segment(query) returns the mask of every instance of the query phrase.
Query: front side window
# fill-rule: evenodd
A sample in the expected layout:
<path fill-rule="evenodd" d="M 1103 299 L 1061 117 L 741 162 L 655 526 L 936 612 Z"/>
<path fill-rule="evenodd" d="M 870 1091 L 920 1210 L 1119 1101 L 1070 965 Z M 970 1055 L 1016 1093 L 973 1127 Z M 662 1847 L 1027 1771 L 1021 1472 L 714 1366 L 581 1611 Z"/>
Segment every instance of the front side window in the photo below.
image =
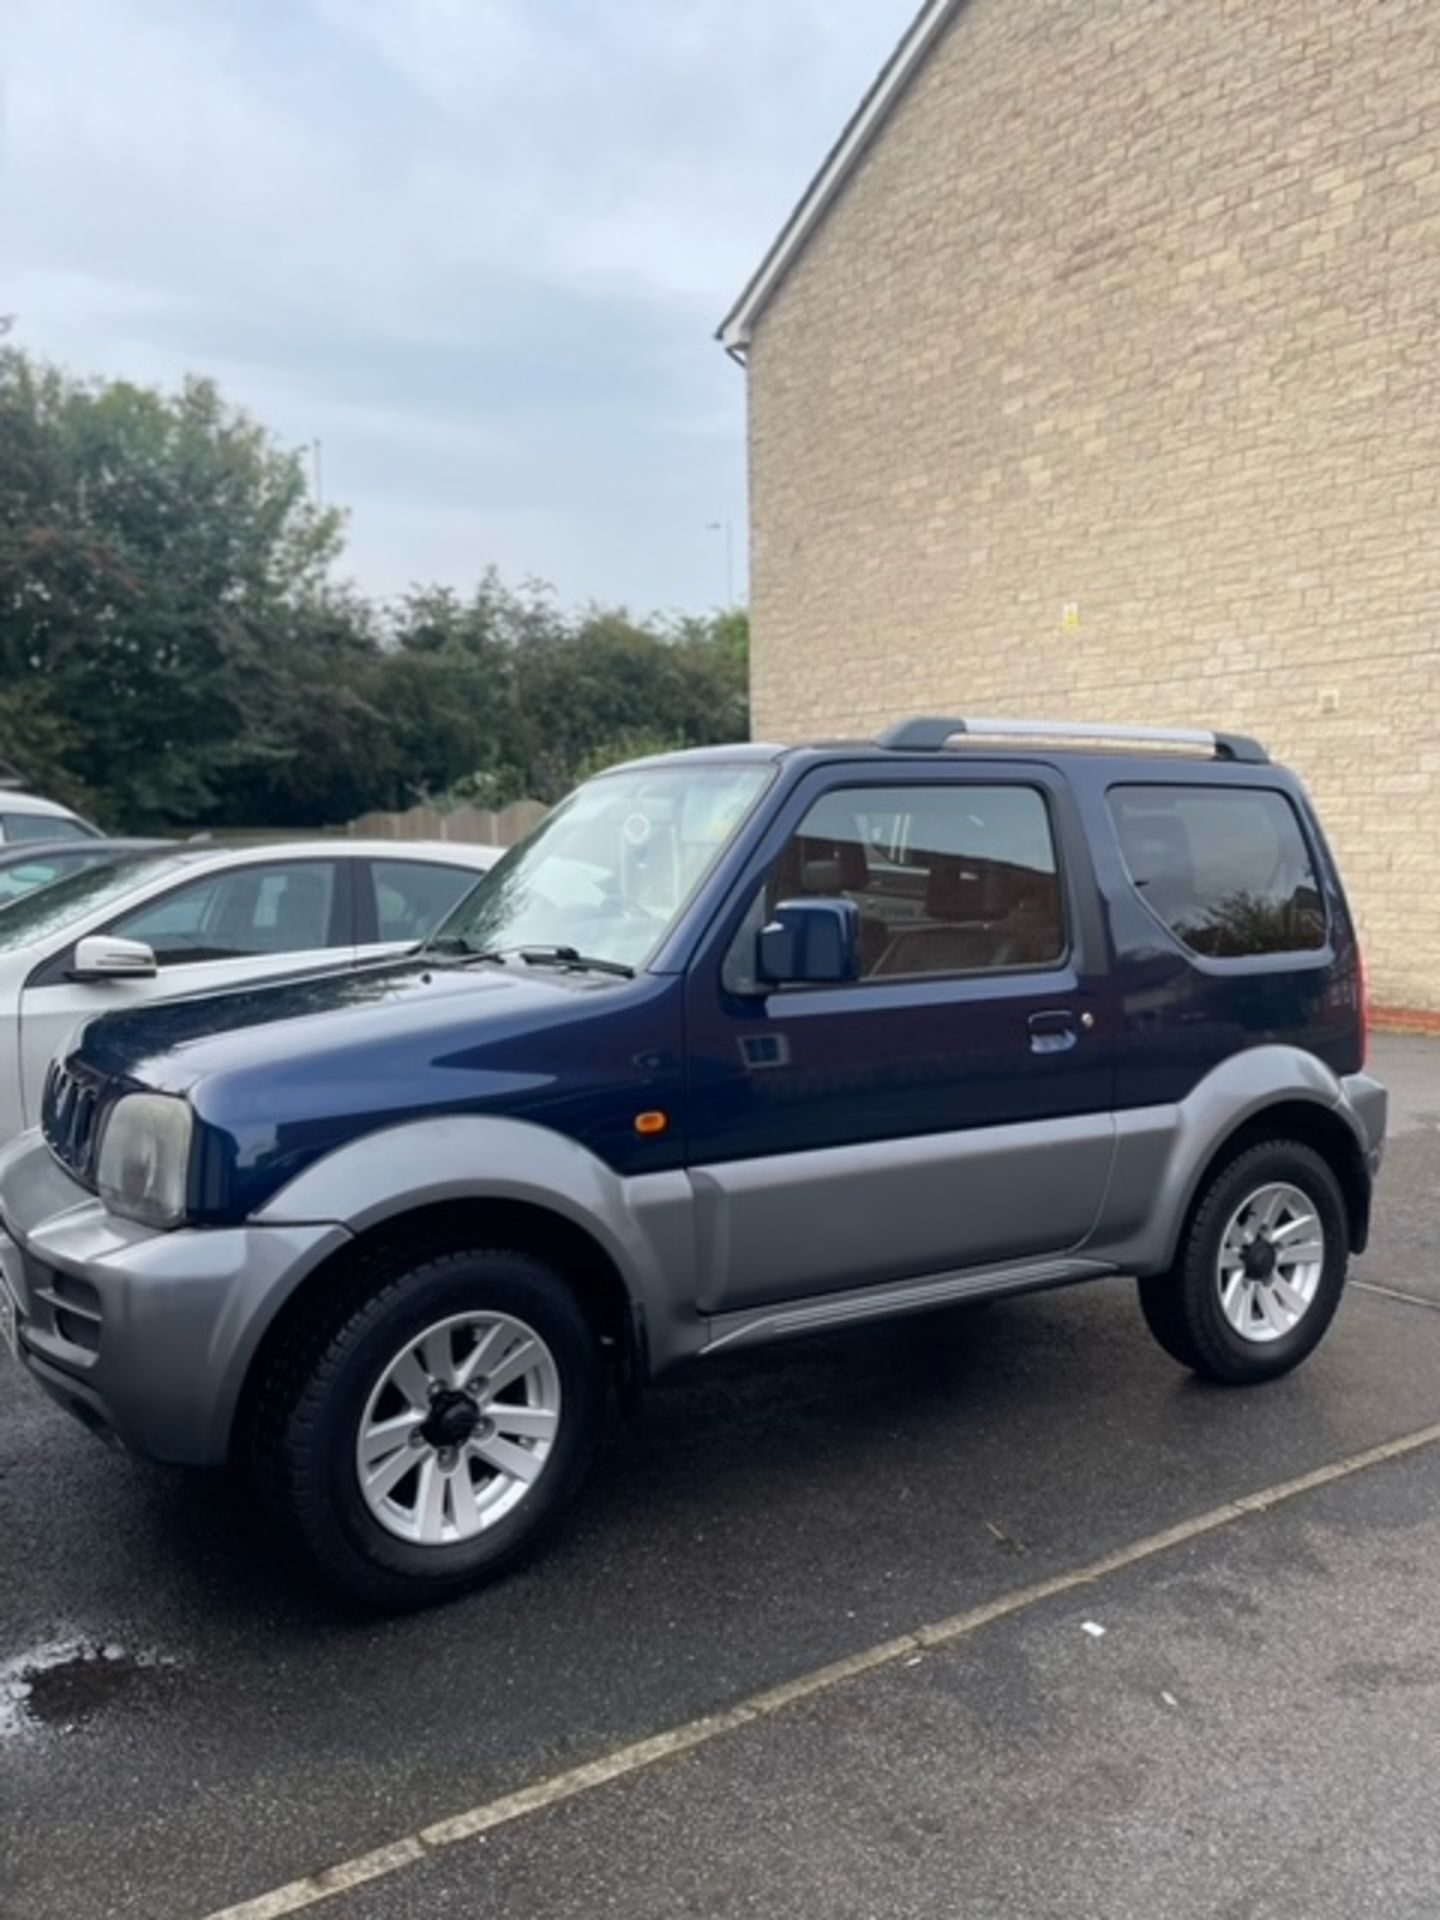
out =
<path fill-rule="evenodd" d="M 1291 801 L 1279 791 L 1215 786 L 1136 786 L 1115 787 L 1108 796 L 1121 850 L 1133 885 L 1155 917 L 1192 951 L 1215 959 L 1318 950 L 1327 940 L 1325 907 L 1309 850 Z"/>
<path fill-rule="evenodd" d="M 294 953 L 326 948 L 330 943 L 337 869 L 328 861 L 243 866 L 192 881 L 116 920 L 107 931 L 151 946 L 161 966 L 213 960 Z"/>
<path fill-rule="evenodd" d="M 492 868 L 440 928 L 435 942 L 471 953 L 562 946 L 617 965 L 642 966 L 674 926 L 684 906 L 731 840 L 771 776 L 771 767 L 755 764 L 660 765 L 623 769 L 591 780 L 554 811 L 534 834 Z"/>
<path fill-rule="evenodd" d="M 1056 964 L 1068 948 L 1055 846 L 1048 806 L 1034 787 L 950 783 L 936 786 L 862 787 L 833 790 L 815 803 L 780 856 L 766 886 L 766 907 L 807 896 L 851 899 L 859 911 L 861 978 L 877 980 L 991 972 Z"/>

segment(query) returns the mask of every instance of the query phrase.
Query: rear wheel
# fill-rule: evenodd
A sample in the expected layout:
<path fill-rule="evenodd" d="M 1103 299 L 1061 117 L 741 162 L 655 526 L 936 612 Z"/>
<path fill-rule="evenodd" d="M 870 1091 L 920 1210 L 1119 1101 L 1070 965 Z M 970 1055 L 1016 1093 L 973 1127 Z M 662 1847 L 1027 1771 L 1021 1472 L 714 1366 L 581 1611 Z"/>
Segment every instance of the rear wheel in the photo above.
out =
<path fill-rule="evenodd" d="M 373 1273 L 354 1295 L 289 1332 L 259 1387 L 254 1426 L 254 1468 L 261 1492 L 327 1583 L 367 1605 L 399 1609 L 443 1600 L 504 1573 L 533 1546 L 576 1489 L 595 1451 L 603 1418 L 603 1368 L 598 1338 L 562 1274 L 527 1252 L 474 1248 L 449 1251 Z"/>
<path fill-rule="evenodd" d="M 1345 1282 L 1350 1246 L 1344 1198 L 1333 1170 L 1320 1154 L 1302 1143 L 1277 1139 L 1256 1144 L 1216 1172 L 1199 1200 L 1171 1271 L 1139 1281 L 1141 1307 L 1152 1334 L 1171 1357 L 1205 1377 L 1226 1384 L 1248 1384 L 1276 1377 L 1300 1363 L 1319 1343 L 1336 1311 Z"/>

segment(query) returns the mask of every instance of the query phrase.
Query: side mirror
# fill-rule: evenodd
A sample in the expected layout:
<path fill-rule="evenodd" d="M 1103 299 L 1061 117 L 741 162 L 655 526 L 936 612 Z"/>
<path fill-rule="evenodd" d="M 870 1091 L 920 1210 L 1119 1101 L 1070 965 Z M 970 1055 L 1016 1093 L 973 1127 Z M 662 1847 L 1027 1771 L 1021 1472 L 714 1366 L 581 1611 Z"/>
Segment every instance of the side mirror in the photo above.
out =
<path fill-rule="evenodd" d="M 77 942 L 69 976 L 74 981 L 94 981 L 153 978 L 158 970 L 154 950 L 145 943 L 109 935 L 85 936 Z"/>
<path fill-rule="evenodd" d="M 859 913 L 853 902 L 839 899 L 808 899 L 780 903 L 757 937 L 757 976 L 769 985 L 841 983 L 859 978 Z"/>

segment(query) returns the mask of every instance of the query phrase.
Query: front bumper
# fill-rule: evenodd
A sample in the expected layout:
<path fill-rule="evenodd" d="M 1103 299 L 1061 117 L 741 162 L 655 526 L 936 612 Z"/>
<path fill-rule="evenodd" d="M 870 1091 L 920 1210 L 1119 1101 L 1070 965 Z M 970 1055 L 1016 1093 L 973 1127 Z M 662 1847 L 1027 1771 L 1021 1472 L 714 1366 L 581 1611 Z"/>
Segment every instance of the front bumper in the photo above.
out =
<path fill-rule="evenodd" d="M 41 1387 L 93 1430 L 141 1455 L 176 1464 L 209 1465 L 225 1460 L 246 1368 L 274 1314 L 307 1274 L 350 1236 L 335 1223 L 184 1229 L 163 1233 L 117 1218 L 56 1163 L 35 1131 L 0 1150 L 0 1262 L 20 1305 L 19 1347 L 22 1363 Z"/>

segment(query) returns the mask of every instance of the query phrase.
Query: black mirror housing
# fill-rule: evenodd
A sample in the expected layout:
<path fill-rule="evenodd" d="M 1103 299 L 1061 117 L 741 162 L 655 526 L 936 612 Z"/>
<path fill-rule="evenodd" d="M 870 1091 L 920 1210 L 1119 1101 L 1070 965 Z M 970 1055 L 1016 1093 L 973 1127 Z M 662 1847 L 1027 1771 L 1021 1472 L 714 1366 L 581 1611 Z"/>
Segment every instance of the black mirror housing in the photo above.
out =
<path fill-rule="evenodd" d="M 859 913 L 853 902 L 841 899 L 806 899 L 780 902 L 757 936 L 757 977 L 768 985 L 845 983 L 859 978 Z"/>

